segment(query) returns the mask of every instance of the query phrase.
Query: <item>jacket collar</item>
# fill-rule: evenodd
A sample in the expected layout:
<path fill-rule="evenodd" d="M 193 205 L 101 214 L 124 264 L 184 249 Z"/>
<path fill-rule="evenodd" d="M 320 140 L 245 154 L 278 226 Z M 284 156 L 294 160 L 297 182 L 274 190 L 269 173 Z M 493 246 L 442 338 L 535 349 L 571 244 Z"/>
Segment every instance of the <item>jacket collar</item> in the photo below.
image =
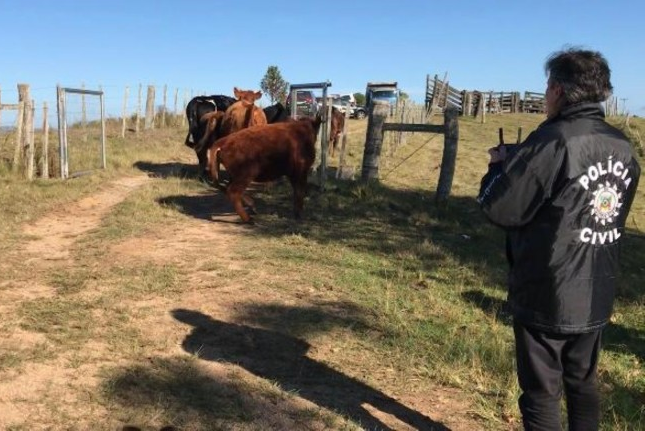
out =
<path fill-rule="evenodd" d="M 554 117 L 546 121 L 545 123 L 550 123 L 563 120 L 577 119 L 578 118 L 605 119 L 605 114 L 600 103 L 592 103 L 584 102 L 565 107 Z"/>

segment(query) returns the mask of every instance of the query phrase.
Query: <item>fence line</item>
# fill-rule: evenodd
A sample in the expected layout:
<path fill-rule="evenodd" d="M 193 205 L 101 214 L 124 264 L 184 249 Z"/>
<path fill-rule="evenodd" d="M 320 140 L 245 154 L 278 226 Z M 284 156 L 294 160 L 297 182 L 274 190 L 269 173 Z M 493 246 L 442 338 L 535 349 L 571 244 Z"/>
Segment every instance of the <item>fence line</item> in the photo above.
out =
<path fill-rule="evenodd" d="M 0 173 L 10 172 L 14 175 L 22 175 L 29 180 L 38 176 L 44 178 L 59 177 L 59 169 L 54 168 L 60 163 L 59 143 L 52 148 L 49 133 L 59 134 L 57 109 L 52 110 L 47 107 L 58 105 L 56 87 L 41 87 L 34 90 L 27 84 L 18 84 L 15 90 L 0 86 Z M 183 104 L 180 98 L 180 89 L 175 87 L 173 107 L 169 109 L 169 86 L 163 85 L 162 102 L 158 107 L 154 97 L 148 100 L 149 106 L 146 106 L 147 124 L 149 128 L 153 128 L 185 125 L 185 107 L 188 102 L 189 89 L 183 89 Z M 130 92 L 127 85 L 123 96 L 117 91 L 111 91 L 112 96 L 104 99 L 113 102 L 120 98 L 121 109 L 117 116 L 120 128 L 114 128 L 114 120 L 107 120 L 111 125 L 109 129 L 110 133 L 125 137 L 126 132 L 132 128 L 138 133 L 141 114 L 141 84 L 139 84 L 139 93 Z M 70 119 L 70 123 L 88 127 L 93 120 L 98 118 L 103 106 L 94 106 L 88 103 L 88 98 L 81 91 L 75 104 L 68 107 L 66 112 Z M 128 113 L 129 106 L 136 106 L 136 112 Z M 79 85 L 83 89 L 88 86 L 83 82 Z"/>

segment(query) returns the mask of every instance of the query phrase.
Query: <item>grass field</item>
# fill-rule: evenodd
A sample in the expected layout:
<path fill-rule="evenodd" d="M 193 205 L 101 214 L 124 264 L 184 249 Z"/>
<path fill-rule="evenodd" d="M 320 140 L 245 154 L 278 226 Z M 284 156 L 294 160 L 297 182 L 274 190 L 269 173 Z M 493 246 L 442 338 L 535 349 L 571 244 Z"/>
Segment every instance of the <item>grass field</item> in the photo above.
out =
<path fill-rule="evenodd" d="M 487 148 L 497 143 L 498 127 L 503 127 L 510 142 L 520 126 L 524 137 L 544 119 L 536 114 L 487 115 L 485 125 L 472 118 L 459 118 L 460 138 L 456 173 L 448 207 L 439 209 L 433 204 L 444 138 L 421 134 L 407 135 L 393 152 L 394 137 L 386 138 L 378 184 L 330 180 L 324 194 L 312 186 L 305 205 L 305 221 L 292 221 L 290 187 L 283 182 L 254 192 L 258 213 L 255 226 L 241 226 L 222 196 L 195 179 L 195 154 L 183 145 L 184 129 L 162 129 L 117 139 L 117 124 L 108 129 L 108 170 L 66 181 L 40 180 L 29 183 L 5 175 L 0 181 L 0 355 L 0 425 L 9 430 L 57 429 L 112 430 L 131 423 L 151 430 L 170 423 L 184 430 L 279 430 L 430 429 L 430 424 L 454 430 L 519 430 L 512 331 L 504 308 L 506 266 L 502 233 L 485 221 L 474 199 L 488 161 Z M 606 329 L 600 366 L 603 430 L 645 429 L 645 287 L 645 190 L 642 179 L 623 243 L 622 280 L 612 324 Z M 348 162 L 359 174 L 367 121 L 349 121 Z M 637 140 L 645 134 L 645 120 L 632 118 L 627 131 Z M 133 185 L 129 180 L 144 173 L 152 176 Z"/>

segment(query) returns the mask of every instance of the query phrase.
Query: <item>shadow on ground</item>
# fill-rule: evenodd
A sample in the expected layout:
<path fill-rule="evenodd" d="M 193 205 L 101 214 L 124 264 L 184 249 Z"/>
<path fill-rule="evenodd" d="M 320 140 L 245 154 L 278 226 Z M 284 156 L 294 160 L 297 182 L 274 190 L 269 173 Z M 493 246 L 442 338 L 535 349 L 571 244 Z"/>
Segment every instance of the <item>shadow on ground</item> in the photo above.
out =
<path fill-rule="evenodd" d="M 199 179 L 197 165 L 193 164 L 187 164 L 178 162 L 158 163 L 140 161 L 136 161 L 133 166 L 141 171 L 145 172 L 150 176 L 162 178 L 169 178 L 173 177 L 177 178 L 194 179 Z"/>
<path fill-rule="evenodd" d="M 310 358 L 306 354 L 310 346 L 307 342 L 281 332 L 221 321 L 194 310 L 175 309 L 171 313 L 176 319 L 193 327 L 192 331 L 185 339 L 182 345 L 187 352 L 198 355 L 203 360 L 237 364 L 257 376 L 278 383 L 283 390 L 296 393 L 301 397 L 353 420 L 368 430 L 387 430 L 394 429 L 375 417 L 366 410 L 365 405 L 369 405 L 382 412 L 396 417 L 400 421 L 421 430 L 448 430 L 448 428 L 424 415 L 407 407 L 396 400 L 358 380 L 345 375 L 326 365 Z"/>

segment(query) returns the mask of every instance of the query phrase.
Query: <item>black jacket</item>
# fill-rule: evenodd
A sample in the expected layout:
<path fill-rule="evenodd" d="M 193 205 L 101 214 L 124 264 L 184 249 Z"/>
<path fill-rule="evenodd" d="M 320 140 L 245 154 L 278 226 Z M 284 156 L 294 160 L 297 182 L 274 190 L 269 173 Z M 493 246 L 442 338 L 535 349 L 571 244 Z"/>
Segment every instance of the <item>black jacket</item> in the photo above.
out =
<path fill-rule="evenodd" d="M 561 333 L 581 333 L 598 329 L 606 325 L 611 315 L 617 278 L 621 238 L 640 175 L 640 169 L 629 141 L 621 132 L 604 122 L 604 114 L 599 104 L 579 104 L 565 109 L 557 116 L 542 123 L 523 143 L 512 147 L 512 153 L 504 162 L 492 164 L 483 179 L 478 200 L 487 218 L 507 231 L 507 253 L 510 266 L 508 302 L 512 313 L 519 322 L 545 331 Z"/>

